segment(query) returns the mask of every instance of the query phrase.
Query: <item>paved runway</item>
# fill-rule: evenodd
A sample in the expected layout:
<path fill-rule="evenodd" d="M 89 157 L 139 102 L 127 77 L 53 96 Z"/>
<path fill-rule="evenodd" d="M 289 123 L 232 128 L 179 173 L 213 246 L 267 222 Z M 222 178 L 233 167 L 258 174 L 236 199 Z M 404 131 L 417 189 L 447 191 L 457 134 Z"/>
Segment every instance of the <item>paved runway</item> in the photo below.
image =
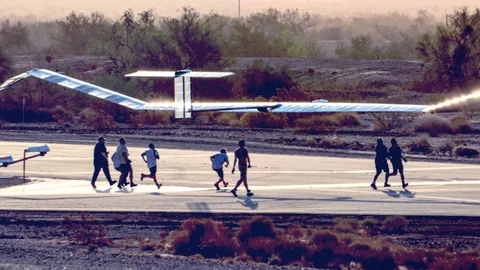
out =
<path fill-rule="evenodd" d="M 113 210 L 225 212 L 355 214 L 449 215 L 479 215 L 480 205 L 480 166 L 470 165 L 426 162 L 410 162 L 405 165 L 407 180 L 410 184 L 408 190 L 402 190 L 399 176 L 390 178 L 391 188 L 382 188 L 383 176 L 378 181 L 379 191 L 374 191 L 369 187 L 374 173 L 373 160 L 311 156 L 257 154 L 250 149 L 253 168 L 249 170 L 249 182 L 255 197 L 246 198 L 244 188 L 239 188 L 239 198 L 234 198 L 229 191 L 238 179 L 238 172 L 233 176 L 227 168 L 226 178 L 230 185 L 228 189 L 216 191 L 212 184 L 217 180 L 216 173 L 211 170 L 209 158 L 217 149 L 210 151 L 160 149 L 159 178 L 164 185 L 159 192 L 150 180 L 139 181 L 140 172 L 149 172 L 140 155 L 145 149 L 130 147 L 137 188 L 119 191 L 116 187 L 110 189 L 102 173 L 97 182 L 97 190 L 92 189 L 89 182 L 92 172 L 93 145 L 49 144 L 52 151 L 46 156 L 27 161 L 27 176 L 35 181 L 22 185 L 0 189 L 0 209 Z M 0 156 L 11 154 L 16 158 L 22 157 L 24 149 L 39 143 L 0 142 Z M 6 168 L 0 168 L 0 177 L 22 176 L 22 164 L 17 164 Z M 116 146 L 108 145 L 109 152 L 114 152 Z M 117 179 L 118 173 L 111 168 L 113 177 Z M 233 152 L 229 156 L 233 164 Z"/>

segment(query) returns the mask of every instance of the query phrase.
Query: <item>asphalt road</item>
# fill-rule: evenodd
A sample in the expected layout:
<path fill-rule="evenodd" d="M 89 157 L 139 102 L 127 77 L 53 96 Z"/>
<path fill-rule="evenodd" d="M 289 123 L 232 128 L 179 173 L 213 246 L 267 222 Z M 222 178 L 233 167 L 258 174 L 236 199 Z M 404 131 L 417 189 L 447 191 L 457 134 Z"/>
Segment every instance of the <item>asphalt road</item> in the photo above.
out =
<path fill-rule="evenodd" d="M 369 159 L 270 154 L 260 154 L 250 150 L 253 168 L 248 171 L 249 184 L 255 196 L 247 199 L 243 186 L 239 188 L 239 197 L 235 198 L 229 191 L 238 179 L 238 173 L 232 175 L 229 167 L 226 171 L 226 179 L 230 184 L 229 188 L 216 191 L 212 184 L 218 179 L 211 167 L 209 158 L 217 149 L 211 151 L 160 149 L 159 178 L 164 185 L 159 191 L 149 179 L 139 182 L 140 172 L 149 172 L 139 155 L 146 149 L 130 147 L 136 181 L 139 185 L 133 189 L 120 190 L 116 187 L 110 188 L 102 173 L 97 182 L 97 190 L 92 189 L 89 182 L 93 171 L 92 157 L 94 145 L 49 144 L 52 151 L 45 156 L 27 161 L 27 177 L 34 180 L 26 184 L 0 188 L 0 209 L 43 209 L 115 211 L 152 211 L 284 213 L 359 214 L 443 215 L 478 216 L 480 208 L 480 166 L 472 165 L 425 162 L 410 162 L 405 165 L 406 178 L 410 185 L 407 190 L 402 189 L 399 176 L 390 178 L 391 188 L 382 188 L 383 176 L 379 179 L 377 192 L 369 187 L 374 173 L 373 161 Z M 0 142 L 0 156 L 13 155 L 15 159 L 21 157 L 25 148 L 38 145 L 38 143 L 18 142 Z M 0 169 L 0 181 L 5 182 L 9 176 L 22 176 L 22 163 Z M 113 177 L 117 179 L 118 173 L 111 168 Z M 115 145 L 108 145 L 109 151 L 114 152 Z M 233 157 L 230 151 L 231 162 Z"/>

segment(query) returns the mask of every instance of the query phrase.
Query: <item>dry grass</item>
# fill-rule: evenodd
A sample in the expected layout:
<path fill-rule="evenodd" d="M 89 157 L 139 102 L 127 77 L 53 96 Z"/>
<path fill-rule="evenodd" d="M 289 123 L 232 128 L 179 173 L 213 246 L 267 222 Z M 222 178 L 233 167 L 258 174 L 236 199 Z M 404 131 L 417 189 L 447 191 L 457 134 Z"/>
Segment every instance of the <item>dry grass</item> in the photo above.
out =
<path fill-rule="evenodd" d="M 75 243 L 87 246 L 89 246 L 90 250 L 94 250 L 100 247 L 108 246 L 112 246 L 112 241 L 106 237 L 107 233 L 104 225 L 97 221 L 93 219 L 91 215 L 82 214 L 80 222 L 73 220 L 69 217 L 64 217 L 62 224 L 62 229 L 64 234 L 68 236 L 69 240 Z"/>
<path fill-rule="evenodd" d="M 407 144 L 407 146 L 410 150 L 412 152 L 416 153 L 429 154 L 433 152 L 433 148 L 429 142 L 427 138 L 423 137 L 419 138 L 416 138 L 411 141 Z"/>
<path fill-rule="evenodd" d="M 449 119 L 436 115 L 424 115 L 416 120 L 414 123 L 414 130 L 417 132 L 424 132 L 429 134 L 432 136 L 438 136 L 439 134 L 443 134 L 447 133 L 450 134 L 454 132 L 454 130 L 451 122 Z"/>
<path fill-rule="evenodd" d="M 249 128 L 272 128 L 279 129 L 284 128 L 288 126 L 288 119 L 285 115 L 281 114 L 265 113 L 245 113 L 240 120 L 242 127 Z"/>
<path fill-rule="evenodd" d="M 297 227 L 290 227 L 286 229 L 277 229 L 270 218 L 256 217 L 242 222 L 236 233 L 222 224 L 209 220 L 186 220 L 179 230 L 171 232 L 168 237 L 171 248 L 176 254 L 191 256 L 195 256 L 199 258 L 220 257 L 230 262 L 260 262 L 272 265 L 289 265 L 303 267 L 313 267 L 323 269 L 402 269 L 406 267 L 410 269 L 477 269 L 480 258 L 478 252 L 463 253 L 446 250 L 437 250 L 431 251 L 394 245 L 384 239 L 381 234 L 401 233 L 407 231 L 408 223 L 404 217 L 390 217 L 384 220 L 381 227 L 378 220 L 371 218 L 367 218 L 362 221 L 352 218 L 338 218 L 334 220 L 334 230 L 328 231 Z M 219 256 L 219 250 L 228 251 Z"/>

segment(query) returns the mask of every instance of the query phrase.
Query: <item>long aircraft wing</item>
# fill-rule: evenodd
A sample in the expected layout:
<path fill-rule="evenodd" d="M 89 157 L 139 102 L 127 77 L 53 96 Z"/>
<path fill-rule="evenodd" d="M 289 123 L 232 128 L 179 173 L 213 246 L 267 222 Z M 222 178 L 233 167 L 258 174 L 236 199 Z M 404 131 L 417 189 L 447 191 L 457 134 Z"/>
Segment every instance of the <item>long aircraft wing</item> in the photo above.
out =
<path fill-rule="evenodd" d="M 228 112 L 257 112 L 290 113 L 355 112 L 405 112 L 420 113 L 429 111 L 430 106 L 419 105 L 397 104 L 357 103 L 337 103 L 321 102 L 317 103 L 309 102 L 192 102 L 190 112 L 209 112 L 213 111 Z M 0 87 L 1 91 L 18 82 L 30 76 L 77 91 L 136 110 L 146 110 L 175 111 L 177 104 L 173 102 L 159 103 L 150 103 L 98 86 L 55 72 L 43 69 L 33 69 L 7 80 Z M 225 72 L 188 72 L 188 76 L 197 77 L 227 76 L 232 74 Z M 165 72 L 156 72 L 156 76 L 170 77 L 174 77 L 176 72 Z M 154 75 L 154 72 L 145 73 L 138 73 L 131 77 Z"/>

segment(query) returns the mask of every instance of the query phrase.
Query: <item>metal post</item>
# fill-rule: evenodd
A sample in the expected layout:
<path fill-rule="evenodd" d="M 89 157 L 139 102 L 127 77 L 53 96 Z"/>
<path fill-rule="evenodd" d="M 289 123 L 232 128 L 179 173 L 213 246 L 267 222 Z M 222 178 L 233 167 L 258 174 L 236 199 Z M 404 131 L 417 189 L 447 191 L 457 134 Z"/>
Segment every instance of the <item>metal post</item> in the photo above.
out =
<path fill-rule="evenodd" d="M 25 184 L 26 176 L 26 150 L 24 150 L 24 154 L 23 167 L 23 181 Z"/>
<path fill-rule="evenodd" d="M 24 97 L 22 100 L 22 123 L 25 123 L 25 107 L 26 101 Z"/>
<path fill-rule="evenodd" d="M 238 17 L 242 16 L 241 15 L 241 0 L 238 0 Z"/>

